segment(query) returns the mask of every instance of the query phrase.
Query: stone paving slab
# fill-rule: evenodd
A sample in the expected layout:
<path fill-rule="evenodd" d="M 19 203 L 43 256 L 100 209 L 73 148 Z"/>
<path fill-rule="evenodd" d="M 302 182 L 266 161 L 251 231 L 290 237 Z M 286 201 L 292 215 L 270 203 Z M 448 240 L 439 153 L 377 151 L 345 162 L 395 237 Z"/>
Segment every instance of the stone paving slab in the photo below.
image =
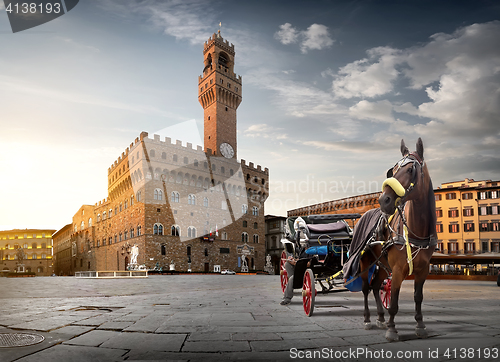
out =
<path fill-rule="evenodd" d="M 32 355 L 16 360 L 20 362 L 37 362 L 60 361 L 82 362 L 97 361 L 116 361 L 121 360 L 127 351 L 125 350 L 78 346 L 60 345 L 54 346 L 54 347 L 44 350 Z"/>
<path fill-rule="evenodd" d="M 399 351 L 414 352 L 448 348 L 500 348 L 500 290 L 494 282 L 448 281 L 427 280 L 424 290 L 423 312 L 430 338 L 419 340 L 414 333 L 413 283 L 405 281 L 401 290 L 400 306 L 396 321 L 401 341 L 390 343 L 385 339 L 385 330 L 363 328 L 363 297 L 361 293 L 339 293 L 317 296 L 314 314 L 309 318 L 304 315 L 300 293 L 296 293 L 290 306 L 279 306 L 282 295 L 279 286 L 279 276 L 238 276 L 231 278 L 214 275 L 154 276 L 140 280 L 79 280 L 68 277 L 46 278 L 27 278 L 15 281 L 2 279 L 5 292 L 0 295 L 0 332 L 12 333 L 8 326 L 44 335 L 47 339 L 38 345 L 14 348 L 0 349 L 0 361 L 128 361 L 278 361 L 295 360 L 293 353 L 331 353 L 363 351 L 365 355 L 354 356 L 350 354 L 329 360 L 356 361 L 381 360 L 367 358 L 366 353 L 379 353 L 383 350 L 395 353 Z M 372 323 L 375 326 L 376 314 L 374 302 L 370 295 Z M 403 356 L 398 361 L 427 360 Z M 445 361 L 442 355 L 432 360 Z"/>

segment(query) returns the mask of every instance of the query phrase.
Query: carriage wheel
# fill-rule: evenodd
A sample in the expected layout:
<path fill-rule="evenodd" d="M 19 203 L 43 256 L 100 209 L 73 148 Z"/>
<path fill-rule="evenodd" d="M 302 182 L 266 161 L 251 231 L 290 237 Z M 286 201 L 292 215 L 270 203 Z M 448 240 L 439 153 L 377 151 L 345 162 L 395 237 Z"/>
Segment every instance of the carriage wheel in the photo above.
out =
<path fill-rule="evenodd" d="M 281 255 L 280 268 L 280 276 L 281 288 L 283 293 L 285 292 L 286 286 L 288 282 L 288 277 L 287 272 L 285 266 L 287 258 L 285 251 L 283 251 Z"/>
<path fill-rule="evenodd" d="M 315 285 L 314 275 L 311 269 L 307 269 L 304 275 L 302 292 L 303 300 L 303 305 L 305 313 L 309 318 L 313 314 L 315 297 L 316 296 Z"/>
<path fill-rule="evenodd" d="M 380 291 L 379 291 L 382 303 L 384 307 L 384 308 L 388 309 L 390 305 L 391 299 L 391 285 L 392 281 L 391 277 L 386 278 L 381 286 Z"/>

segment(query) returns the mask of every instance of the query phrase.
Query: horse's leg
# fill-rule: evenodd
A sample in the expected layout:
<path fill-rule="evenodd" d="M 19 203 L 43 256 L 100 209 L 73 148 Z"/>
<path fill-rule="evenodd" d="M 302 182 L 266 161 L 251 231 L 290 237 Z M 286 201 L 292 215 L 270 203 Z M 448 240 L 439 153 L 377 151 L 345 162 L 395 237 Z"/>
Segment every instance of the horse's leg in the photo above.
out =
<path fill-rule="evenodd" d="M 367 276 L 366 274 L 361 277 L 362 279 L 362 290 L 364 297 L 364 328 L 367 330 L 371 329 L 370 314 L 368 303 L 368 298 L 370 286 L 368 280 Z"/>
<path fill-rule="evenodd" d="M 380 287 L 382 283 L 386 276 L 385 271 L 379 270 L 375 278 L 372 283 L 373 292 L 375 301 L 376 301 L 378 318 L 376 324 L 378 328 L 382 329 L 386 328 L 384 313 L 385 313 L 380 296 Z"/>
<path fill-rule="evenodd" d="M 415 330 L 416 335 L 420 338 L 426 338 L 428 335 L 423 322 L 423 318 L 422 313 L 421 306 L 423 299 L 423 286 L 425 282 L 428 272 L 428 267 L 424 272 L 415 275 L 414 288 L 415 313 L 415 319 L 417 322 L 417 326 Z"/>
<path fill-rule="evenodd" d="M 398 341 L 399 339 L 398 333 L 396 329 L 394 320 L 396 315 L 398 311 L 398 304 L 399 296 L 401 285 L 404 279 L 402 271 L 399 267 L 398 269 L 393 268 L 391 290 L 391 299 L 390 306 L 388 310 L 390 316 L 389 320 L 387 324 L 388 329 L 386 333 L 386 339 L 390 341 Z"/>

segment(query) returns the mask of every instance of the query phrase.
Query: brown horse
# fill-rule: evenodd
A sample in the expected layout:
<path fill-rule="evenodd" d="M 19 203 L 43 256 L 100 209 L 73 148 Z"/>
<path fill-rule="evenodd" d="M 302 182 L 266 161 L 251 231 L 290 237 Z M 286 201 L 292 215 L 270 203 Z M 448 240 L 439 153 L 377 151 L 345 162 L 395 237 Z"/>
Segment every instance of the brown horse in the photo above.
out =
<path fill-rule="evenodd" d="M 421 308 L 423 297 L 423 286 L 429 271 L 430 260 L 437 243 L 436 230 L 435 199 L 432 185 L 428 170 L 424 160 L 424 150 L 422 141 L 419 137 L 416 146 L 417 151 L 410 153 L 402 139 L 401 146 L 401 152 L 403 157 L 387 174 L 387 178 L 384 182 L 379 202 L 384 219 L 376 231 L 376 239 L 384 242 L 374 243 L 367 247 L 361 259 L 360 270 L 364 271 L 368 269 L 370 265 L 377 265 L 377 271 L 370 284 L 367 271 L 362 274 L 365 313 L 364 317 L 365 329 L 371 328 L 368 295 L 371 287 L 376 300 L 378 317 L 376 325 L 380 328 L 385 328 L 384 311 L 379 292 L 381 286 L 384 280 L 392 271 L 391 299 L 388 311 L 390 316 L 387 326 L 386 338 L 390 341 L 400 340 L 393 321 L 398 311 L 398 302 L 401 285 L 405 278 L 412 273 L 415 277 L 414 286 L 415 318 L 417 322 L 416 333 L 418 337 L 423 338 L 427 337 L 422 315 Z"/>

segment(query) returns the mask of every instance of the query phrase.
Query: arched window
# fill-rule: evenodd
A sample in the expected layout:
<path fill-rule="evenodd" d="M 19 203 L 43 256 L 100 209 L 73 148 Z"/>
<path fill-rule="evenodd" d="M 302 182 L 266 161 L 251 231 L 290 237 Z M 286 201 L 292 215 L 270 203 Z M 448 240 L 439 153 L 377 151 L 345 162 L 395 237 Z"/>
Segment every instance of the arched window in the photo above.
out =
<path fill-rule="evenodd" d="M 243 214 L 247 214 L 248 212 L 248 205 L 244 204 L 242 206 L 242 212 Z"/>
<path fill-rule="evenodd" d="M 32 249 L 36 249 L 37 247 L 37 243 L 35 242 L 36 243 L 32 243 Z M 8 250 L 9 246 L 8 244 L 6 248 L 7 248 Z"/>
<path fill-rule="evenodd" d="M 163 235 L 163 225 L 159 223 L 155 223 L 154 225 L 153 232 L 154 230 L 154 235 Z"/>
<path fill-rule="evenodd" d="M 188 197 L 188 204 L 191 205 L 195 205 L 196 203 L 196 196 L 193 194 L 189 194 Z"/>
<path fill-rule="evenodd" d="M 130 230 L 130 238 L 134 238 L 134 230 L 132 227 Z"/>
<path fill-rule="evenodd" d="M 209 201 L 207 197 L 204 197 L 203 204 L 204 207 L 209 207 Z"/>
<path fill-rule="evenodd" d="M 180 227 L 176 225 L 173 225 L 171 228 L 171 235 L 174 236 L 180 236 Z"/>
<path fill-rule="evenodd" d="M 227 240 L 227 232 L 222 232 L 221 235 L 221 240 Z"/>
<path fill-rule="evenodd" d="M 118 238 L 117 234 L 115 234 L 114 239 L 114 243 L 117 243 L 118 242 Z"/>
<path fill-rule="evenodd" d="M 189 227 L 188 228 L 188 237 L 193 238 L 197 237 L 196 236 L 196 228 L 191 226 Z"/>
<path fill-rule="evenodd" d="M 173 157 L 173 162 L 177 162 L 178 160 L 178 158 L 176 154 L 174 154 Z"/>
<path fill-rule="evenodd" d="M 248 241 L 248 233 L 244 232 L 242 234 L 242 242 L 247 243 Z"/>
<path fill-rule="evenodd" d="M 137 236 L 140 236 L 141 234 L 141 226 L 139 226 L 141 225 L 137 226 Z"/>
<path fill-rule="evenodd" d="M 204 253 L 205 256 L 208 256 L 208 248 L 205 248 Z"/>
<path fill-rule="evenodd" d="M 123 236 L 121 232 L 119 235 L 119 241 L 121 242 L 123 240 Z"/>
<path fill-rule="evenodd" d="M 166 255 L 166 247 L 165 245 L 161 245 L 161 255 Z"/>
<path fill-rule="evenodd" d="M 32 254 L 32 258 L 33 260 L 37 259 L 37 254 Z M 7 261 L 9 259 L 8 255 L 7 257 Z"/>
<path fill-rule="evenodd" d="M 141 202 L 141 191 L 138 191 L 136 195 L 136 200 L 139 202 Z"/>
<path fill-rule="evenodd" d="M 150 157 L 155 157 L 155 150 L 151 149 L 150 152 Z"/>
<path fill-rule="evenodd" d="M 253 237 L 253 241 L 254 243 L 258 243 L 259 241 L 259 236 L 258 234 L 254 234 Z"/>
<path fill-rule="evenodd" d="M 108 215 L 110 219 L 112 216 L 113 210 L 111 209 L 109 209 Z"/>
<path fill-rule="evenodd" d="M 83 220 L 81 223 L 81 229 L 82 231 L 85 227 L 85 224 Z"/>
<path fill-rule="evenodd" d="M 183 162 L 184 160 L 184 164 L 188 164 L 189 160 L 188 162 L 188 157 L 184 157 Z"/>
<path fill-rule="evenodd" d="M 198 160 L 195 159 L 194 162 L 194 166 L 197 167 L 198 167 L 199 163 L 198 165 Z"/>
<path fill-rule="evenodd" d="M 162 200 L 163 198 L 163 191 L 160 189 L 155 189 L 154 192 L 154 200 Z"/>
<path fill-rule="evenodd" d="M 242 223 L 243 228 L 244 227 L 247 227 L 247 222 L 245 219 Z"/>
<path fill-rule="evenodd" d="M 127 240 L 128 238 L 128 231 L 125 231 L 124 234 L 124 240 Z"/>
<path fill-rule="evenodd" d="M 130 201 L 130 205 L 131 207 L 134 203 L 134 198 L 135 197 L 131 196 Z"/>
<path fill-rule="evenodd" d="M 167 154 L 164 152 L 162 152 L 161 158 L 164 159 L 166 159 Z"/>
<path fill-rule="evenodd" d="M 254 229 L 258 229 L 258 224 L 256 221 L 254 224 Z"/>
<path fill-rule="evenodd" d="M 120 203 L 119 208 L 119 212 L 122 212 L 123 207 L 122 203 Z"/>
<path fill-rule="evenodd" d="M 88 224 L 89 229 L 92 225 L 92 218 L 89 218 L 88 223 Z"/>
<path fill-rule="evenodd" d="M 180 197 L 179 193 L 174 191 L 171 194 L 171 203 L 179 203 Z"/>
<path fill-rule="evenodd" d="M 223 173 L 224 175 L 225 171 L 225 167 L 222 166 L 221 169 L 221 173 Z"/>
<path fill-rule="evenodd" d="M 252 215 L 257 216 L 258 216 L 258 209 L 255 205 L 253 208 L 252 206 Z"/>
<path fill-rule="evenodd" d="M 124 207 L 126 210 L 128 207 L 128 200 L 125 200 Z"/>
<path fill-rule="evenodd" d="M 101 218 L 101 216 L 99 213 L 97 216 L 97 222 L 100 222 Z"/>

